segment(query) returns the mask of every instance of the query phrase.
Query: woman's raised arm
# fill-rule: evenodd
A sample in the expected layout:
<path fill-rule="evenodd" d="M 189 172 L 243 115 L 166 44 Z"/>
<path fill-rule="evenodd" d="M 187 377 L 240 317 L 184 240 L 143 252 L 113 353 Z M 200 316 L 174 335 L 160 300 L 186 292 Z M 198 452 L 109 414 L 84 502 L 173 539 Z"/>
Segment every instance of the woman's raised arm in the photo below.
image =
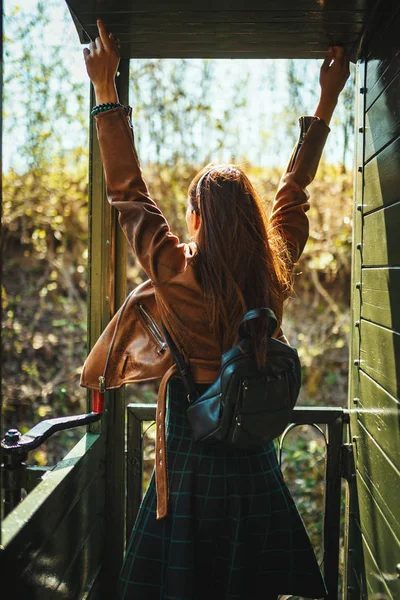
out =
<path fill-rule="evenodd" d="M 165 218 L 161 211 L 150 197 L 148 189 L 143 178 L 131 128 L 128 123 L 127 115 L 122 107 L 115 107 L 95 115 L 96 123 L 106 182 L 108 200 L 119 212 L 119 222 L 139 261 L 149 277 L 155 283 L 163 283 L 183 271 L 186 265 L 185 247 L 171 231 Z M 120 59 L 117 45 L 111 34 L 109 36 L 102 22 L 98 20 L 99 36 L 84 52 L 85 62 L 89 76 L 93 84 L 98 104 L 119 103 L 114 81 Z"/>
<path fill-rule="evenodd" d="M 311 183 L 315 176 L 327 137 L 330 131 L 329 124 L 340 94 L 349 75 L 349 61 L 344 52 L 343 48 L 335 46 L 331 48 L 321 67 L 320 74 L 321 96 L 314 117 L 300 117 L 301 134 L 299 140 L 294 148 L 287 167 L 280 181 L 269 222 L 270 230 L 277 230 L 286 243 L 293 263 L 298 261 L 307 241 L 309 233 L 309 223 L 306 213 L 310 207 L 309 199 L 310 195 L 307 186 Z"/>

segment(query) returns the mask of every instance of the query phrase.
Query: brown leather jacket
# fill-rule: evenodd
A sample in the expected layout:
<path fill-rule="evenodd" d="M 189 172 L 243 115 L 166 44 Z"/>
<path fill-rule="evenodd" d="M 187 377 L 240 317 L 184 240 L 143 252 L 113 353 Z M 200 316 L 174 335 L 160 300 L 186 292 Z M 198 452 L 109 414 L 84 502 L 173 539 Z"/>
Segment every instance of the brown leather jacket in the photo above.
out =
<path fill-rule="evenodd" d="M 164 216 L 150 196 L 142 175 L 129 121 L 123 109 L 117 108 L 96 115 L 97 128 L 105 175 L 108 200 L 119 212 L 119 223 L 149 279 L 135 289 L 108 325 L 85 361 L 81 378 L 81 386 L 101 390 L 117 388 L 126 383 L 162 379 L 158 396 L 156 453 L 157 519 L 167 515 L 168 486 L 166 468 L 166 451 L 164 425 L 166 384 L 170 376 L 176 373 L 172 356 L 162 336 L 162 320 L 190 366 L 196 382 L 213 382 L 217 376 L 221 355 L 210 328 L 206 304 L 196 280 L 191 262 L 196 253 L 196 245 L 180 243 L 177 237 L 172 233 Z M 314 178 L 326 139 L 330 129 L 322 120 L 310 117 L 300 117 L 301 135 L 293 151 L 287 168 L 280 181 L 270 218 L 271 226 L 279 228 L 284 242 L 288 245 L 294 263 L 299 259 L 307 240 L 309 228 L 306 212 L 310 207 L 307 187 Z M 287 342 L 280 325 L 273 336 Z"/>

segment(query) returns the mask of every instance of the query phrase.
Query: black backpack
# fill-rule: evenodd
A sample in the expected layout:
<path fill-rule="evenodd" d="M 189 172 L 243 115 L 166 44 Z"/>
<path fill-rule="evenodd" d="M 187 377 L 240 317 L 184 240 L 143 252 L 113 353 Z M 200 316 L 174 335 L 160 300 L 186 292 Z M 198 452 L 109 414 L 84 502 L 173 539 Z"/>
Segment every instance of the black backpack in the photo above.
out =
<path fill-rule="evenodd" d="M 277 318 L 270 308 L 261 308 L 248 311 L 242 320 L 239 331 L 239 343 L 222 355 L 220 375 L 200 397 L 186 363 L 164 326 L 166 339 L 176 362 L 187 391 L 189 404 L 187 411 L 187 416 L 193 431 L 193 440 L 217 444 L 221 443 L 240 448 L 256 448 L 264 445 L 281 435 L 289 423 L 292 410 L 297 400 L 301 385 L 301 368 L 297 350 L 287 344 L 271 337 L 277 326 Z M 258 369 L 254 357 L 251 340 L 245 323 L 256 318 L 269 318 L 267 361 L 265 368 Z"/>

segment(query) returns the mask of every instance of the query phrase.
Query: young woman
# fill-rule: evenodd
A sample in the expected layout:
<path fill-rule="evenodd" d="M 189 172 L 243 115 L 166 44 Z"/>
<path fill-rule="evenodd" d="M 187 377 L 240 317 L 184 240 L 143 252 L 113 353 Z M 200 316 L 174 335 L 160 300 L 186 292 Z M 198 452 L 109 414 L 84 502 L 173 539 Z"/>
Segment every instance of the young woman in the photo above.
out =
<path fill-rule="evenodd" d="M 186 415 L 187 401 L 184 386 L 177 376 L 171 355 L 162 340 L 161 321 L 165 324 L 190 366 L 200 393 L 216 378 L 221 354 L 235 343 L 239 323 L 247 309 L 270 306 L 281 323 L 283 301 L 290 294 L 293 268 L 308 238 L 309 182 L 313 181 L 328 133 L 330 119 L 349 74 L 349 61 L 340 47 L 331 48 L 320 72 L 321 98 L 314 116 L 301 119 L 303 137 L 293 153 L 279 186 L 270 218 L 266 217 L 259 197 L 243 170 L 229 164 L 210 164 L 200 171 L 190 185 L 186 219 L 192 243 L 183 245 L 171 232 L 163 214 L 151 198 L 142 177 L 126 107 L 119 105 L 114 81 L 119 59 L 118 46 L 99 20 L 99 36 L 84 52 L 87 70 L 96 92 L 96 120 L 109 201 L 119 212 L 120 223 L 149 279 L 134 292 L 115 323 L 114 319 L 86 361 L 81 384 L 96 388 L 98 376 L 104 390 L 127 382 L 162 378 L 157 407 L 156 466 L 137 518 L 120 575 L 118 593 L 120 598 L 140 600 L 193 600 L 205 598 L 223 600 L 276 599 L 279 594 L 293 594 L 309 598 L 322 598 L 327 590 L 306 530 L 282 476 L 273 442 L 257 450 L 239 450 L 193 442 Z M 265 353 L 266 325 L 259 325 L 250 332 L 258 363 L 263 364 Z M 273 336 L 287 341 L 279 325 Z"/>

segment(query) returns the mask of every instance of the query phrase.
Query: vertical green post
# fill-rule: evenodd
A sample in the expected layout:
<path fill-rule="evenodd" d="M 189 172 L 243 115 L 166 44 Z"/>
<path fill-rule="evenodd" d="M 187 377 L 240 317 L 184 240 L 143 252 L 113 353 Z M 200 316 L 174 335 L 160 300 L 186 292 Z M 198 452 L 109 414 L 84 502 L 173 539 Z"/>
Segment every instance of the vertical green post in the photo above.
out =
<path fill-rule="evenodd" d="M 107 324 L 124 300 L 126 293 L 126 246 L 125 237 L 119 227 L 116 211 L 109 205 L 106 198 L 104 176 L 95 125 L 92 119 L 90 127 L 89 205 L 89 284 L 88 307 L 88 345 L 90 350 Z M 104 552 L 101 570 L 97 587 L 99 596 L 105 599 L 114 598 L 116 581 L 122 563 L 125 539 L 125 475 L 124 452 L 125 410 L 124 389 L 106 392 L 105 411 L 101 424 L 96 423 L 89 429 L 93 432 L 101 432 L 104 444 L 105 475 L 103 492 L 105 497 L 104 522 Z M 120 100 L 123 104 L 128 104 L 129 72 L 129 59 L 123 59 L 120 64 L 117 84 Z M 93 92 L 90 105 L 94 104 Z M 90 406 L 90 393 L 87 399 Z"/>
<path fill-rule="evenodd" d="M 363 205 L 364 175 L 365 119 L 365 103 L 366 75 L 365 60 L 357 62 L 355 112 L 354 192 L 352 255 L 351 297 L 351 324 L 349 370 L 349 387 L 348 406 L 350 417 L 350 433 L 353 437 L 349 441 L 351 445 L 353 458 L 353 466 L 357 449 L 354 437 L 358 429 L 357 415 L 360 380 L 360 333 L 362 278 L 362 212 L 358 208 Z M 360 566 L 362 549 L 361 540 L 357 523 L 359 518 L 358 509 L 356 478 L 352 475 L 351 479 L 346 489 L 344 545 L 345 559 L 345 572 L 343 578 L 343 589 L 342 596 L 343 600 L 360 598 L 360 583 L 357 578 L 361 571 Z"/>
<path fill-rule="evenodd" d="M 103 567 L 109 587 L 104 589 L 103 597 L 107 599 L 115 597 L 115 585 L 122 563 L 125 545 L 125 395 L 123 390 L 114 390 L 108 393 L 107 408 L 106 434 L 107 438 L 105 472 L 105 512 L 106 520 L 105 543 L 105 553 Z M 116 212 L 113 208 L 111 225 L 113 234 L 110 243 L 113 260 L 109 284 L 113 291 L 113 299 L 109 302 L 114 313 L 122 303 L 126 294 L 126 241 L 123 233 L 119 226 Z M 120 64 L 117 85 L 120 101 L 124 104 L 128 104 L 129 74 L 129 59 L 123 59 Z"/>

